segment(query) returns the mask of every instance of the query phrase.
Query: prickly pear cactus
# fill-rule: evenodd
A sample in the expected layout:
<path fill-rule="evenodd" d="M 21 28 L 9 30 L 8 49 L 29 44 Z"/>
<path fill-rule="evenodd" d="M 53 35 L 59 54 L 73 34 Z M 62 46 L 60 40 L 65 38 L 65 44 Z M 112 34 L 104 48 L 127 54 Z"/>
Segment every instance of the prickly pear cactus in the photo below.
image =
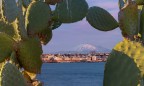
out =
<path fill-rule="evenodd" d="M 48 23 L 50 19 L 50 14 L 51 10 L 49 6 L 45 3 L 40 1 L 33 1 L 28 7 L 26 14 L 26 23 L 28 34 L 32 35 L 36 34 L 40 32 L 48 27 Z"/>
<path fill-rule="evenodd" d="M 2 12 L 2 15 L 4 16 L 2 16 L 4 20 L 5 20 L 11 23 L 12 22 L 17 18 L 18 14 L 18 8 L 16 2 L 16 0 L 1 0 L 2 2 L 2 10 L 1 8 Z"/>
<path fill-rule="evenodd" d="M 22 64 L 19 64 L 23 66 L 21 67 L 24 67 L 25 70 L 33 73 L 40 73 L 41 68 L 42 64 L 42 62 L 40 56 L 42 54 L 42 50 L 39 39 L 35 38 L 30 38 L 30 39 L 20 42 L 19 47 L 18 55 L 19 53 L 18 61 Z"/>
<path fill-rule="evenodd" d="M 71 23 L 76 22 L 81 20 L 86 16 L 88 9 L 88 5 L 86 1 L 84 0 L 63 0 L 63 1 L 57 4 L 56 7 L 54 14 L 56 15 L 60 22 L 61 21 L 63 23 Z"/>
<path fill-rule="evenodd" d="M 0 62 L 2 62 L 9 58 L 13 50 L 14 52 L 15 49 L 15 42 L 11 37 L 4 33 L 0 33 Z"/>
<path fill-rule="evenodd" d="M 128 37 L 133 37 L 133 36 L 138 34 L 138 24 L 139 26 L 138 21 L 138 7 L 136 3 L 137 2 L 131 2 L 129 3 L 128 3 L 124 6 L 126 7 L 123 7 L 120 11 L 118 15 L 119 15 L 119 24 L 122 31 L 123 36 Z M 136 15 L 133 15 L 134 14 Z"/>
<path fill-rule="evenodd" d="M 16 85 L 23 86 L 27 86 L 27 84 L 24 78 L 18 68 L 14 65 L 10 63 L 8 63 L 6 62 L 2 67 L 0 73 L 0 86 L 18 86 Z"/>
<path fill-rule="evenodd" d="M 143 77 L 144 73 L 144 64 L 143 66 L 144 59 L 143 61 L 144 56 L 143 51 L 144 53 L 144 46 L 140 43 L 135 41 L 131 41 L 127 39 L 123 39 L 125 40 L 121 42 L 116 45 L 112 51 L 107 61 L 105 68 L 104 85 L 105 86 L 140 86 L 138 85 L 142 82 L 140 81 Z"/>
<path fill-rule="evenodd" d="M 42 45 L 46 45 L 52 38 L 52 30 L 57 28 L 63 23 L 71 23 L 76 22 L 81 20 L 86 16 L 88 9 L 88 5 L 86 1 L 84 0 L 0 0 L 0 65 L 1 67 L 0 86 L 17 86 L 18 83 L 19 85 L 20 86 L 42 86 L 41 82 L 35 80 L 36 74 L 40 73 L 42 64 L 41 58 L 42 50 Z M 52 11 L 50 7 L 50 5 L 55 5 L 56 7 L 57 8 Z M 23 71 L 19 72 L 20 69 L 23 69 Z M 24 80 L 24 78 L 27 82 L 27 85 Z M 10 83 L 5 83 L 5 82 L 9 82 Z M 9 77 L 10 75 L 10 78 L 6 78 Z M 4 62 L 9 62 L 7 63 Z M 23 73 L 23 78 L 22 76 Z"/>
<path fill-rule="evenodd" d="M 119 26 L 121 30 L 122 34 L 124 38 L 122 42 L 118 43 L 113 49 L 109 56 L 107 61 L 105 65 L 104 78 L 103 86 L 144 86 L 143 82 L 144 76 L 144 64 L 143 66 L 144 60 L 144 53 L 143 55 L 144 49 L 144 45 L 143 47 L 144 41 L 144 19 L 144 15 L 143 0 L 119 0 L 119 6 L 120 10 L 118 14 Z M 92 12 L 87 14 L 87 19 L 90 24 L 95 28 L 99 30 L 107 31 L 107 30 L 106 28 L 114 26 L 113 21 L 105 22 L 106 20 L 104 19 L 106 19 L 110 20 L 111 16 L 107 16 L 107 12 L 104 13 L 105 9 L 103 12 L 105 16 L 100 15 L 97 14 L 103 13 L 97 9 L 91 9 L 95 7 L 92 7 L 88 10 Z M 94 15 L 98 15 L 96 18 L 92 17 Z M 97 24 L 92 22 L 101 22 Z M 108 24 L 107 27 L 106 26 L 105 28 L 106 24 Z M 109 30 L 113 30 L 111 29 L 107 29 Z M 109 18 L 104 18 L 107 17 Z"/>
<path fill-rule="evenodd" d="M 93 7 L 89 8 L 89 9 L 88 13 L 86 17 L 87 21 L 91 24 L 90 25 L 99 30 L 103 31 L 107 31 L 112 30 L 118 27 L 118 23 L 117 22 L 113 17 L 114 16 L 110 16 L 112 15 L 105 10 L 99 7 L 95 7 L 97 6 Z"/>
<path fill-rule="evenodd" d="M 119 5 L 120 11 L 118 15 L 119 17 L 119 22 L 116 21 L 112 15 L 105 10 L 99 7 L 95 6 L 89 8 L 88 4 L 87 4 L 86 0 L 17 0 L 17 2 L 14 0 L 0 0 L 0 59 L 0 66 L 2 66 L 0 72 L 0 86 L 17 86 L 18 83 L 21 86 L 42 86 L 41 82 L 35 80 L 36 74 L 40 73 L 42 64 L 41 58 L 42 50 L 42 45 L 46 45 L 52 38 L 52 30 L 59 27 L 62 23 L 72 23 L 80 21 L 86 17 L 86 19 L 90 25 L 96 29 L 103 31 L 109 31 L 114 29 L 119 26 L 125 39 L 121 42 L 116 45 L 112 51 L 109 57 L 105 67 L 104 78 L 104 86 L 143 86 L 144 72 L 143 59 L 144 53 L 143 55 L 144 49 L 143 45 L 144 43 L 144 26 L 143 17 L 144 13 L 143 4 L 143 0 L 119 0 Z M 50 5 L 54 5 L 57 7 L 52 11 Z M 23 68 L 22 72 L 18 71 Z M 22 75 L 23 72 L 23 77 Z M 27 85 L 26 83 L 27 80 Z"/>

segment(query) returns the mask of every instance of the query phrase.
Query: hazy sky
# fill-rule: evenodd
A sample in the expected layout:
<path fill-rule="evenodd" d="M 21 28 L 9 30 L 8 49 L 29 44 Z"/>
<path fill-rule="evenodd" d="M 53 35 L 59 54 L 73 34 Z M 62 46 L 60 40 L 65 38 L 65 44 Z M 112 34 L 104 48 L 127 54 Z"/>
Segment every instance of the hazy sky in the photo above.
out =
<path fill-rule="evenodd" d="M 116 44 L 122 40 L 121 32 L 118 28 L 114 30 L 106 32 L 99 31 L 95 29 L 91 26 L 89 24 L 86 20 L 87 19 L 82 19 L 84 20 L 75 23 L 69 24 L 64 24 L 55 30 L 53 30 L 53 37 L 51 41 L 45 46 L 43 46 L 43 50 L 45 54 L 46 53 L 57 51 L 70 50 L 75 47 L 81 44 L 90 44 L 104 47 L 110 49 L 112 49 Z M 105 9 L 112 14 L 115 18 L 117 21 L 117 14 L 119 10 L 118 11 L 118 6 L 117 1 L 119 0 L 86 0 L 91 8 L 91 6 L 97 6 L 101 7 Z"/>

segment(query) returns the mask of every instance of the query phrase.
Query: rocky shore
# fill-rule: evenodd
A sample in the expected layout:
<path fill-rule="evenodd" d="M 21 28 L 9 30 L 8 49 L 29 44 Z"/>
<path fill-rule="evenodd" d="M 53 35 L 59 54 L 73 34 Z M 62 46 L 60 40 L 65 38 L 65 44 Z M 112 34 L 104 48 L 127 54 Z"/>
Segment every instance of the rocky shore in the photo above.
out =
<path fill-rule="evenodd" d="M 42 57 L 42 61 L 45 63 L 57 63 L 70 62 L 68 63 L 75 62 L 105 62 L 107 59 L 109 55 L 109 53 L 96 53 L 94 54 L 43 54 Z"/>

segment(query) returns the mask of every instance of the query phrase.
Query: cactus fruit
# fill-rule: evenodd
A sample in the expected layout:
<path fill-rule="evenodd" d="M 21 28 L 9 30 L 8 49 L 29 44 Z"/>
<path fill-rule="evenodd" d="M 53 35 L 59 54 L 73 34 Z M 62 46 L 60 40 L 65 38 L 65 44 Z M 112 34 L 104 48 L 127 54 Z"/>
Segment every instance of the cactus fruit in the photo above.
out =
<path fill-rule="evenodd" d="M 76 22 L 81 20 L 86 16 L 88 9 L 88 5 L 86 1 L 84 0 L 63 0 L 62 2 L 57 4 L 56 7 L 54 14 L 57 16 L 58 20 L 62 22 L 63 23 L 71 23 Z"/>
<path fill-rule="evenodd" d="M 42 53 L 42 48 L 40 42 L 37 38 L 29 38 L 28 40 L 22 41 L 19 45 L 19 49 L 18 53 L 19 55 L 18 60 L 20 63 L 20 64 L 26 71 L 34 73 L 40 73 L 41 68 L 42 64 L 42 62 L 40 56 Z"/>
<path fill-rule="evenodd" d="M 129 4 L 128 2 L 124 8 L 120 10 L 118 18 L 119 20 L 120 30 L 121 28 L 124 37 L 127 37 L 132 38 L 133 36 L 138 34 L 138 24 L 139 26 L 138 21 L 138 8 L 136 3 L 134 2 L 130 2 Z"/>
<path fill-rule="evenodd" d="M 51 10 L 49 6 L 45 3 L 40 1 L 33 1 L 28 7 L 26 14 L 26 24 L 27 28 L 26 26 L 29 35 L 33 35 L 39 33 L 45 29 L 48 28 L 48 22 L 49 22 L 51 15 L 50 17 Z"/>
<path fill-rule="evenodd" d="M 9 58 L 12 52 L 12 50 L 13 52 L 15 48 L 14 44 L 15 46 L 15 42 L 11 37 L 4 33 L 0 33 L 0 62 L 2 62 L 6 59 Z"/>
<path fill-rule="evenodd" d="M 16 66 L 10 63 L 5 63 L 2 67 L 0 71 L 0 86 L 27 86 L 26 81 L 25 82 L 24 78 L 21 73 Z"/>
<path fill-rule="evenodd" d="M 90 23 L 90 25 L 99 30 L 103 31 L 107 31 L 112 30 L 118 27 L 118 23 L 117 22 L 111 15 L 112 14 L 110 14 L 105 10 L 99 7 L 94 6 L 94 7 L 89 8 L 88 14 L 87 14 L 86 18 L 89 23 Z"/>
<path fill-rule="evenodd" d="M 9 22 L 10 23 L 11 23 L 17 18 L 18 12 L 18 8 L 15 0 L 2 0 L 2 7 L 1 12 L 2 10 L 2 16 L 4 19 L 5 20 Z"/>

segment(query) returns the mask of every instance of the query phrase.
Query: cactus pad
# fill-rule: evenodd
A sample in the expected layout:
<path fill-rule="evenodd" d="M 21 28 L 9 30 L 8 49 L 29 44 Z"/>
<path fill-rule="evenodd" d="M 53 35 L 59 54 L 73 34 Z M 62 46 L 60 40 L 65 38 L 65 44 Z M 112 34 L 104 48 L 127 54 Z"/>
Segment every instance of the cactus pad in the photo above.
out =
<path fill-rule="evenodd" d="M 14 52 L 14 47 L 15 43 L 13 39 L 11 37 L 4 33 L 0 33 L 0 62 L 3 62 L 6 58 L 10 57 L 10 56 L 12 52 L 13 50 Z"/>
<path fill-rule="evenodd" d="M 16 23 L 16 21 L 12 23 L 7 23 L 1 20 L 0 21 L 0 32 L 6 33 L 7 34 L 12 37 L 14 38 L 12 39 L 19 40 L 20 38 L 18 30 L 18 27 Z"/>
<path fill-rule="evenodd" d="M 26 14 L 26 25 L 28 33 L 34 35 L 32 34 L 36 34 L 40 32 L 48 27 L 48 23 L 50 19 L 51 11 L 50 7 L 45 3 L 40 1 L 33 1 L 28 7 Z"/>
<path fill-rule="evenodd" d="M 63 23 L 71 23 L 76 22 L 81 20 L 86 16 L 88 9 L 88 5 L 86 1 L 84 0 L 63 0 L 62 2 L 57 4 L 56 7 L 55 14 L 59 20 Z"/>
<path fill-rule="evenodd" d="M 120 10 L 118 18 L 119 18 L 119 22 L 120 28 L 122 31 L 124 37 L 131 37 L 129 38 L 133 37 L 133 36 L 138 34 L 138 8 L 136 3 L 134 2 L 130 2 L 132 3 L 127 4 L 124 8 Z"/>
<path fill-rule="evenodd" d="M 20 72 L 15 65 L 14 65 L 10 63 L 6 63 L 5 66 L 4 64 L 0 72 L 0 86 L 27 86 L 26 81 L 25 82 L 24 78 Z"/>
<path fill-rule="evenodd" d="M 103 31 L 107 31 L 112 30 L 118 27 L 118 23 L 117 22 L 110 13 L 109 13 L 105 10 L 99 7 L 93 6 L 95 7 L 92 7 L 90 8 L 86 17 L 87 21 L 91 24 L 90 25 L 99 30 Z"/>
<path fill-rule="evenodd" d="M 133 59 L 131 58 L 127 55 L 121 52 L 114 50 L 113 50 L 110 55 L 108 59 L 107 58 L 107 63 L 105 64 L 104 79 L 103 86 L 140 86 L 137 84 L 140 84 L 140 71 Z"/>
<path fill-rule="evenodd" d="M 144 61 L 144 56 L 143 51 L 144 53 L 144 48 L 141 43 L 124 39 L 123 41 L 117 44 L 114 48 L 107 61 L 105 68 L 105 74 L 104 83 L 105 85 L 103 86 L 138 86 L 139 83 L 140 85 L 140 80 L 143 78 L 144 74 L 144 69 L 143 71 L 144 67 L 143 63 Z"/>
<path fill-rule="evenodd" d="M 5 20 L 11 23 L 12 22 L 15 20 L 18 14 L 18 10 L 17 5 L 15 0 L 2 0 L 2 13 Z"/>
<path fill-rule="evenodd" d="M 30 39 L 23 41 L 19 44 L 19 49 L 18 53 L 19 55 L 18 60 L 20 63 L 20 64 L 26 71 L 34 73 L 40 73 L 41 68 L 42 64 L 41 58 L 40 57 L 42 53 L 42 48 L 40 42 L 37 38 L 30 38 Z"/>

